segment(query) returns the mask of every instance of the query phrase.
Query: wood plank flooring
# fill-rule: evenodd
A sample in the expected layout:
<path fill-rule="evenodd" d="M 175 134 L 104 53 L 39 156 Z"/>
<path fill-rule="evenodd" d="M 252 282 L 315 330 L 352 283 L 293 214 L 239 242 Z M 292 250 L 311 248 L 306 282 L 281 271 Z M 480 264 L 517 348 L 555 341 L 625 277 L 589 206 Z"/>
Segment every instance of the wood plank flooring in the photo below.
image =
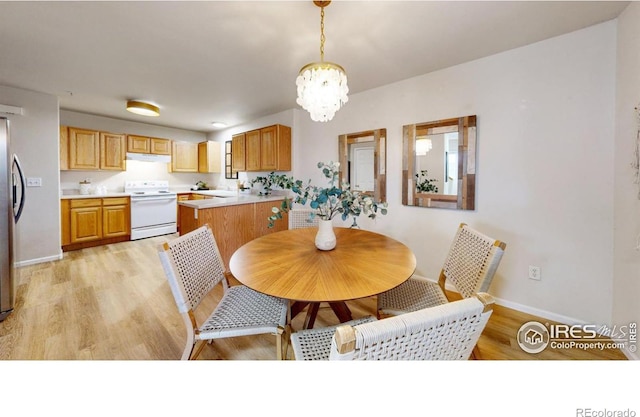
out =
<path fill-rule="evenodd" d="M 0 326 L 0 360 L 175 360 L 181 358 L 186 334 L 183 321 L 176 307 L 157 255 L 158 246 L 175 235 L 114 244 L 65 253 L 64 260 L 19 268 L 16 309 Z M 516 341 L 517 331 L 522 324 L 530 320 L 547 321 L 497 305 L 479 343 L 481 359 L 496 360 L 555 360 L 578 359 L 582 360 L 627 359 L 619 350 L 546 350 L 536 355 L 527 354 L 519 348 Z M 275 360 L 275 336 L 265 335 L 221 340 L 204 347 L 199 359 Z M 375 314 L 376 303 L 375 297 L 348 302 L 354 317 Z M 336 324 L 336 318 L 327 306 L 320 309 L 316 326 Z M 220 296 L 219 290 L 205 300 L 197 313 L 203 315 L 212 309 Z M 300 328 L 304 318 L 302 313 L 291 322 L 294 330 Z"/>

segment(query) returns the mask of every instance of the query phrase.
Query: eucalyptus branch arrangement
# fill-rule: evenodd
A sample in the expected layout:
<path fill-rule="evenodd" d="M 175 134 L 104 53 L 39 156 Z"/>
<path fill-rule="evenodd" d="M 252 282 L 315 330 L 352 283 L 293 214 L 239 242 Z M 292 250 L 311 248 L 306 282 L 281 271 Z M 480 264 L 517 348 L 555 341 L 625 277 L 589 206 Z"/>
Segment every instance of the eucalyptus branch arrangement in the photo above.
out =
<path fill-rule="evenodd" d="M 437 179 L 428 179 L 428 170 L 423 170 L 415 175 L 417 179 L 416 184 L 416 188 L 417 192 L 427 192 L 438 193 L 438 187 L 433 183 L 437 182 Z"/>
<path fill-rule="evenodd" d="M 259 176 L 249 182 L 252 187 L 256 183 L 262 185 L 263 189 L 258 194 L 262 196 L 270 195 L 272 193 L 274 186 L 283 189 L 290 189 L 292 186 L 293 177 L 288 177 L 283 174 L 276 174 L 272 172 L 265 177 Z"/>
<path fill-rule="evenodd" d="M 316 216 L 324 220 L 331 220 L 339 214 L 344 222 L 351 216 L 353 220 L 351 227 L 357 226 L 357 218 L 362 214 L 373 219 L 377 216 L 378 212 L 383 215 L 387 215 L 387 203 L 376 202 L 370 196 L 357 191 L 351 190 L 348 183 L 343 183 L 339 188 L 337 184 L 339 175 L 339 162 L 319 162 L 317 166 L 328 180 L 329 186 L 323 187 L 312 185 L 310 179 L 306 182 L 289 177 L 279 183 L 284 188 L 289 189 L 296 195 L 293 199 L 285 198 L 280 207 L 273 207 L 272 214 L 269 218 L 269 227 L 273 227 L 275 221 L 283 218 L 283 213 L 290 211 L 294 202 L 305 206 L 308 202 L 311 209 L 310 220 Z"/>

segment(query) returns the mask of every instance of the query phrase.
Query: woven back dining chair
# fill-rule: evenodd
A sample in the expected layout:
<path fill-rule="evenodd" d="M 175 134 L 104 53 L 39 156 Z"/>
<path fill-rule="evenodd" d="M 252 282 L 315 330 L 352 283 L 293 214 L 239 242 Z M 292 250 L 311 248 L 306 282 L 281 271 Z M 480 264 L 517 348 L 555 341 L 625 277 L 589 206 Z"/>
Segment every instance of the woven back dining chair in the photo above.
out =
<path fill-rule="evenodd" d="M 427 279 L 413 276 L 397 287 L 377 296 L 378 318 L 402 314 L 448 303 L 445 287 L 447 281 L 459 292 L 462 298 L 468 298 L 479 292 L 487 292 L 506 248 L 505 243 L 487 236 L 473 229 L 464 223 L 460 223 L 448 254 L 446 258 L 437 283 Z"/>
<path fill-rule="evenodd" d="M 302 330 L 292 334 L 291 342 L 296 360 L 468 360 L 492 313 L 493 299 L 489 294 L 479 293 L 472 297 L 456 301 L 438 306 L 380 320 L 371 317 L 323 329 Z"/>
<path fill-rule="evenodd" d="M 319 220 L 319 216 L 315 216 L 309 221 L 309 216 L 314 211 L 307 209 L 295 209 L 290 211 L 289 212 L 289 229 L 294 229 L 314 227 L 318 227 Z"/>
<path fill-rule="evenodd" d="M 230 286 L 227 280 L 228 276 L 213 234 L 210 227 L 206 225 L 164 244 L 159 248 L 159 255 L 174 298 L 185 324 L 187 332 L 187 338 L 182 360 L 196 359 L 204 345 L 204 341 L 231 337 L 264 334 L 276 334 L 276 357 L 281 360 L 283 356 L 282 336 L 287 328 L 288 301 L 257 292 L 243 285 Z M 222 297 L 206 320 L 198 324 L 195 312 L 202 300 L 218 285 L 222 286 Z M 194 347 L 199 343 L 198 348 L 194 351 Z"/>

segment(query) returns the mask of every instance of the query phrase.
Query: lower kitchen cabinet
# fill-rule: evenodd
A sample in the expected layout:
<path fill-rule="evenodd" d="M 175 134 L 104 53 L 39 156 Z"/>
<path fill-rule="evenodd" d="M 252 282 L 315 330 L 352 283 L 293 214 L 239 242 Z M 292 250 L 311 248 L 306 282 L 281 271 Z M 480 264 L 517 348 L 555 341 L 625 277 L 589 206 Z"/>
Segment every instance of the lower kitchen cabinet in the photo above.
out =
<path fill-rule="evenodd" d="M 256 238 L 266 234 L 288 229 L 288 213 L 283 213 L 283 219 L 276 222 L 273 228 L 269 228 L 267 219 L 272 213 L 272 207 L 281 205 L 281 201 L 256 202 L 234 205 L 197 209 L 197 216 L 193 207 L 179 206 L 179 214 L 181 227 L 180 234 L 185 234 L 208 223 L 212 230 L 225 265 L 228 269 L 228 262 L 235 251 L 244 244 Z"/>
<path fill-rule="evenodd" d="M 129 198 L 107 198 L 103 200 L 102 214 L 103 216 L 103 237 L 108 238 L 130 235 L 130 215 Z"/>
<path fill-rule="evenodd" d="M 102 238 L 102 213 L 101 200 L 97 198 L 97 202 L 95 206 L 84 207 L 86 206 L 72 207 L 70 210 L 70 220 L 71 228 L 70 243 L 76 243 L 97 240 Z M 90 201 L 86 199 L 83 203 L 91 204 L 94 200 Z"/>
<path fill-rule="evenodd" d="M 104 198 L 61 199 L 62 237 L 62 247 L 63 251 L 75 250 L 94 246 L 130 240 L 130 206 L 129 197 L 108 197 Z"/>

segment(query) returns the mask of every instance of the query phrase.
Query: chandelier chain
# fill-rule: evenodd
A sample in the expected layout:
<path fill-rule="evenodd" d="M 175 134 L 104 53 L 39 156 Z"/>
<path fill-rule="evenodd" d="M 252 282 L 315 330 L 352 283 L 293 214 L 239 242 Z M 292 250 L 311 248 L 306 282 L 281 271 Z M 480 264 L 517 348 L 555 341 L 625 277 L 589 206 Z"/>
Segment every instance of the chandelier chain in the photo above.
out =
<path fill-rule="evenodd" d="M 324 26 L 324 7 L 321 7 L 321 23 L 320 27 L 321 31 L 320 41 L 320 62 L 324 62 L 324 45 L 325 41 Z"/>

